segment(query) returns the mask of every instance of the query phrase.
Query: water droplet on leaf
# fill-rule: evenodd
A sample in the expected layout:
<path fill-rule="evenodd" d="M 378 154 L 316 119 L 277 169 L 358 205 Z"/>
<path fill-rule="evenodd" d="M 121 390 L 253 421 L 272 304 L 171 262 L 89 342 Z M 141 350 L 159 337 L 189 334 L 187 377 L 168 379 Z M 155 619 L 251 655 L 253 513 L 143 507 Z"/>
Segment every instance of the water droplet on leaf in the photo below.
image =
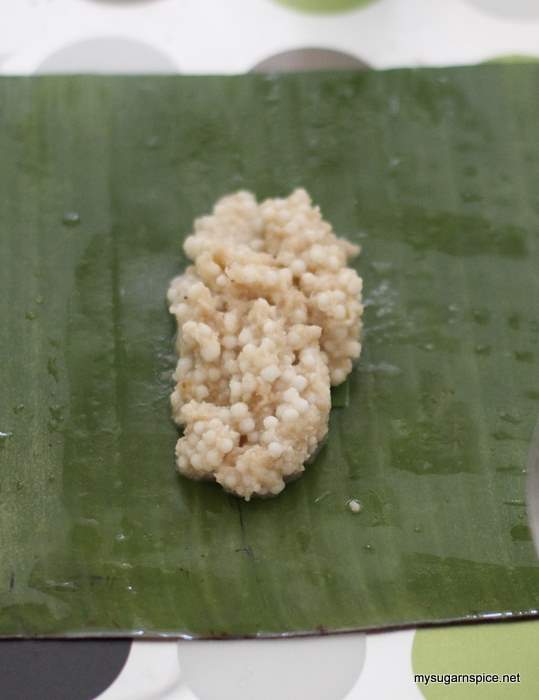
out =
<path fill-rule="evenodd" d="M 73 211 L 68 211 L 70 212 L 65 212 L 62 219 L 62 223 L 67 226 L 77 226 L 80 222 L 80 213 Z"/>

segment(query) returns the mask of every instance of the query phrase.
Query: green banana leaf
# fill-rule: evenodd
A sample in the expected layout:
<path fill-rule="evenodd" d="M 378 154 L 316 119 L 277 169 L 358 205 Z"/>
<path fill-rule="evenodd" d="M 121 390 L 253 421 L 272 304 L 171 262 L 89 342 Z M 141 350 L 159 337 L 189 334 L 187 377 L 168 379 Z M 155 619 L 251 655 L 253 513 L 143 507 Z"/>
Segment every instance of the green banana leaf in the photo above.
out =
<path fill-rule="evenodd" d="M 226 77 L 53 77 L 0 79 L 0 635 L 176 635 L 188 637 L 259 636 L 377 628 L 539 614 L 539 567 L 527 523 L 524 497 L 526 455 L 539 410 L 539 67 L 522 65 L 359 73 Z M 337 393 L 328 442 L 304 476 L 275 499 L 240 502 L 213 484 L 189 482 L 175 473 L 173 451 L 177 433 L 169 412 L 175 328 L 164 301 L 168 280 L 186 264 L 180 246 L 195 217 L 208 211 L 219 195 L 245 187 L 262 197 L 284 195 L 297 186 L 306 186 L 338 233 L 362 243 L 363 253 L 355 265 L 364 278 L 366 302 L 364 352 L 345 389 Z M 347 507 L 353 497 L 364 506 L 357 515 Z"/>

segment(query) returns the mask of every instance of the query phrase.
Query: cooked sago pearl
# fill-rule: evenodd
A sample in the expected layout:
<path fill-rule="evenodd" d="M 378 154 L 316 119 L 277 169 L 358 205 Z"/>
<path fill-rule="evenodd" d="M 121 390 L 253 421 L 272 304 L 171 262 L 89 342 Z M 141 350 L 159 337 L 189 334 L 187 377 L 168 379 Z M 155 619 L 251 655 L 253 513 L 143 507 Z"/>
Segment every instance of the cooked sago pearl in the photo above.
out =
<path fill-rule="evenodd" d="M 175 345 L 180 356 L 173 376 L 176 384 L 170 400 L 174 419 L 184 430 L 175 448 L 178 471 L 192 479 L 215 479 L 223 488 L 248 500 L 254 495 L 277 495 L 288 480 L 302 473 L 305 465 L 327 433 L 330 404 L 330 386 L 345 380 L 361 350 L 362 282 L 347 261 L 360 250 L 344 239 L 338 239 L 304 190 L 298 189 L 285 199 L 270 199 L 259 204 L 249 192 L 239 192 L 217 201 L 212 213 L 195 220 L 193 233 L 185 240 L 184 251 L 194 263 L 171 281 L 167 296 L 170 311 L 176 318 L 179 331 Z"/>
<path fill-rule="evenodd" d="M 282 417 L 283 421 L 288 422 L 296 421 L 299 416 L 299 414 L 296 409 L 291 407 L 286 407 L 282 412 Z"/>
<path fill-rule="evenodd" d="M 274 441 L 269 443 L 268 448 L 268 452 L 269 452 L 271 456 L 276 458 L 280 457 L 284 450 L 284 446 L 280 443 Z"/>
<path fill-rule="evenodd" d="M 217 444 L 218 449 L 224 454 L 226 454 L 232 450 L 234 446 L 234 445 L 233 441 L 229 438 L 224 438 L 220 440 L 219 440 Z"/>
<path fill-rule="evenodd" d="M 251 418 L 246 418 L 242 419 L 239 426 L 242 433 L 247 434 L 251 432 L 255 429 L 255 423 L 253 419 Z"/>
<path fill-rule="evenodd" d="M 248 412 L 248 406 L 242 402 L 237 403 L 233 404 L 230 410 L 232 417 L 239 419 L 247 416 Z"/>
<path fill-rule="evenodd" d="M 195 387 L 194 392 L 196 398 L 200 401 L 204 399 L 209 396 L 209 392 L 208 388 L 204 385 L 199 385 Z"/>
<path fill-rule="evenodd" d="M 215 431 L 211 429 L 204 433 L 203 438 L 204 442 L 208 444 L 208 445 L 212 445 L 215 444 L 217 436 Z"/>
<path fill-rule="evenodd" d="M 273 416 L 268 416 L 264 419 L 263 423 L 265 428 L 267 429 L 276 428 L 279 424 L 279 422 L 277 418 Z"/>
<path fill-rule="evenodd" d="M 275 365 L 270 365 L 261 370 L 260 374 L 263 379 L 268 382 L 273 382 L 279 377 L 280 373 L 279 368 Z"/>

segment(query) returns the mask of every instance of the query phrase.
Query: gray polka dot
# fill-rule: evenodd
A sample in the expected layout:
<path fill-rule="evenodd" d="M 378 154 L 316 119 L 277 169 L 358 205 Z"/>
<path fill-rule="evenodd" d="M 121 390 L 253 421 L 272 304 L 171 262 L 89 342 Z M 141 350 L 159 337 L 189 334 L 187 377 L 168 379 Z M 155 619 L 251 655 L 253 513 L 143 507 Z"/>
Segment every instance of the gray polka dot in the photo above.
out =
<path fill-rule="evenodd" d="M 368 64 L 352 55 L 344 52 L 328 49 L 312 47 L 292 50 L 275 54 L 260 62 L 251 71 L 261 73 L 325 70 L 349 70 L 368 69 Z"/>
<path fill-rule="evenodd" d="M 46 73 L 113 73 L 126 74 L 177 73 L 178 71 L 172 60 L 162 53 L 151 46 L 139 41 L 117 37 L 105 37 L 87 40 L 72 44 L 62 48 L 46 57 L 38 67 L 36 72 L 41 74 Z"/>
<path fill-rule="evenodd" d="M 299 698 L 315 698 L 319 700 L 341 700 L 346 697 L 359 678 L 366 658 L 366 634 L 347 634 L 293 639 L 231 641 L 184 641 L 177 644 L 181 674 L 186 684 L 199 700 L 236 700 L 239 696 L 261 700 L 295 700 Z M 338 669 L 337 673 L 329 673 L 327 669 Z"/>
<path fill-rule="evenodd" d="M 102 694 L 115 680 L 123 669 L 131 648 L 131 640 L 0 640 L 0 695 L 3 700 L 20 700 L 34 698 L 42 700 L 89 700 Z"/>
<path fill-rule="evenodd" d="M 468 0 L 471 4 L 484 11 L 491 14 L 500 15 L 509 19 L 522 19 L 539 18 L 539 2 L 535 0 Z"/>
<path fill-rule="evenodd" d="M 122 5 L 129 6 L 135 4 L 142 4 L 152 2 L 156 0 L 86 0 L 92 2 L 96 2 L 102 4 L 107 4 Z"/>

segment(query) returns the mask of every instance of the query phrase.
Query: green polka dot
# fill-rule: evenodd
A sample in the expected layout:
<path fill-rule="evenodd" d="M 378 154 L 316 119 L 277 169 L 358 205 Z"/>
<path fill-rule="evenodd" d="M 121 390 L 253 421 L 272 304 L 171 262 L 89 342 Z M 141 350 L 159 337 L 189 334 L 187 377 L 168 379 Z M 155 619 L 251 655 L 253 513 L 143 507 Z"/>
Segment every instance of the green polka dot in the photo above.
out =
<path fill-rule="evenodd" d="M 318 13 L 334 13 L 348 10 L 370 4 L 377 0 L 275 0 L 279 3 L 305 12 Z"/>
<path fill-rule="evenodd" d="M 415 636 L 412 656 L 413 674 L 498 674 L 501 678 L 503 674 L 520 674 L 520 683 L 510 683 L 506 682 L 473 684 L 455 683 L 450 684 L 436 683 L 417 683 L 426 700 L 526 700 L 539 697 L 539 665 L 538 660 L 539 638 L 539 621 L 472 625 L 418 631 Z"/>
<path fill-rule="evenodd" d="M 539 57 L 526 55 L 515 54 L 513 55 L 504 55 L 487 60 L 485 63 L 490 64 L 510 64 L 531 63 L 535 63 L 539 62 Z"/>

